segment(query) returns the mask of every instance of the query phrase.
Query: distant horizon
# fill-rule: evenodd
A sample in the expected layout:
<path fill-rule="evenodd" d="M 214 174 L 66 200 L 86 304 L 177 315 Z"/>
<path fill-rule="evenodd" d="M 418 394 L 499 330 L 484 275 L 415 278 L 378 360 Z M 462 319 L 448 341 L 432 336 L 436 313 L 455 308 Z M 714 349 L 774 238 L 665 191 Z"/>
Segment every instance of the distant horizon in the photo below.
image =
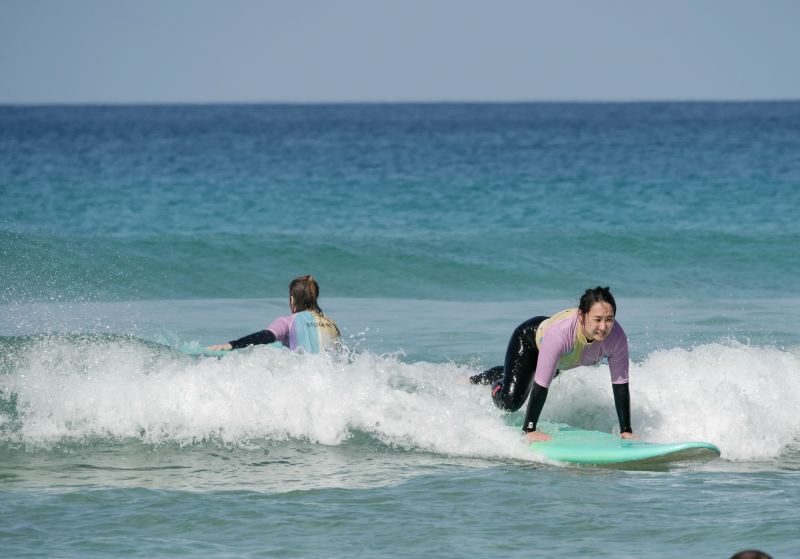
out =
<path fill-rule="evenodd" d="M 800 98 L 758 98 L 756 99 L 663 99 L 621 100 L 526 100 L 519 101 L 507 100 L 417 100 L 385 101 L 376 100 L 352 101 L 163 101 L 141 102 L 107 101 L 63 102 L 0 102 L 0 107 L 106 107 L 191 106 L 324 106 L 379 105 L 544 105 L 592 105 L 675 104 L 758 104 L 781 103 L 800 103 Z"/>

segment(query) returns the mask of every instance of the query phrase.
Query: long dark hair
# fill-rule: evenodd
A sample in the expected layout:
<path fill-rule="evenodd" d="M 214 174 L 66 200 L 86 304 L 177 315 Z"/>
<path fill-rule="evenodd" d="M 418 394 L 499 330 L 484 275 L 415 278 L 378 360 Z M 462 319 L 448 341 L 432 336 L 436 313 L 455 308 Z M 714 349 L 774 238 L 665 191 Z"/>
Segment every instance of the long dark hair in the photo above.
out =
<path fill-rule="evenodd" d="M 310 275 L 294 278 L 289 285 L 289 293 L 294 302 L 291 312 L 314 311 L 323 314 L 317 302 L 319 294 L 319 286 L 316 280 Z"/>
<path fill-rule="evenodd" d="M 598 302 L 608 303 L 612 308 L 616 316 L 617 309 L 615 301 L 609 287 L 605 287 L 597 286 L 597 287 L 587 289 L 580 299 L 579 305 L 578 307 L 581 314 L 586 315 L 594 304 Z"/>

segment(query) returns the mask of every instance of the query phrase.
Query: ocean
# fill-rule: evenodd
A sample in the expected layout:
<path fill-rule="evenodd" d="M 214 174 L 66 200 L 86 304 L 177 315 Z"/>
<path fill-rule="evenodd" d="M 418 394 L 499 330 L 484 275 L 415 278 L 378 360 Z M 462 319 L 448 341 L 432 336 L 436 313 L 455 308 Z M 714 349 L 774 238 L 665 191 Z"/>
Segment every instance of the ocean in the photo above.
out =
<path fill-rule="evenodd" d="M 611 103 L 61 106 L 0 106 L 0 543 L 5 557 L 503 557 L 726 558 L 745 548 L 758 548 L 777 557 L 800 557 L 800 218 L 800 102 L 688 103 Z M 469 385 L 466 377 L 502 362 L 509 335 L 522 320 L 575 306 L 584 288 L 610 285 L 630 344 L 632 416 L 636 436 L 648 441 L 705 440 L 721 447 L 719 460 L 617 468 L 553 464 L 528 451 L 518 433 L 523 414 L 496 410 L 486 387 Z M 310 356 L 257 345 L 220 358 L 191 355 L 182 350 L 223 342 L 264 328 L 277 316 L 288 314 L 288 282 L 307 273 L 320 281 L 320 305 L 343 331 L 344 352 Z M 611 432 L 618 428 L 606 364 L 567 371 L 553 383 L 542 415 L 543 427 L 555 423 Z"/>

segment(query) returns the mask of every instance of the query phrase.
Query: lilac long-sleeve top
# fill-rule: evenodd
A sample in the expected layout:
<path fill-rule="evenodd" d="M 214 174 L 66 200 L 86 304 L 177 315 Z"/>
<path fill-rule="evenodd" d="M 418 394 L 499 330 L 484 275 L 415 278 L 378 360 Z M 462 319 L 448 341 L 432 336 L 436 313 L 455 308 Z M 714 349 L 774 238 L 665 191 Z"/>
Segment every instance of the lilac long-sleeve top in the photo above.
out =
<path fill-rule="evenodd" d="M 580 326 L 577 307 L 560 312 L 541 323 L 536 332 L 536 343 L 539 353 L 534 380 L 540 386 L 548 388 L 557 370 L 565 370 L 582 366 L 597 364 L 605 357 L 608 361 L 612 384 L 625 384 L 629 382 L 629 357 L 627 337 L 619 322 L 615 322 L 606 340 L 589 342 L 586 338 Z"/>

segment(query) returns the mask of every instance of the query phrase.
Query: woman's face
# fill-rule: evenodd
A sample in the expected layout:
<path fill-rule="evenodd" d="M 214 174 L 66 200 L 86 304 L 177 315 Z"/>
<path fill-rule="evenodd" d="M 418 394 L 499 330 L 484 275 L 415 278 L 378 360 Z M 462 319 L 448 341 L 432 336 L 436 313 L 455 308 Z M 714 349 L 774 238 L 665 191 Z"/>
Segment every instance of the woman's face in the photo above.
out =
<path fill-rule="evenodd" d="M 610 334 L 614 325 L 614 311 L 611 305 L 605 302 L 596 302 L 590 308 L 588 313 L 584 314 L 579 312 L 581 325 L 584 334 L 589 341 L 604 341 Z"/>

